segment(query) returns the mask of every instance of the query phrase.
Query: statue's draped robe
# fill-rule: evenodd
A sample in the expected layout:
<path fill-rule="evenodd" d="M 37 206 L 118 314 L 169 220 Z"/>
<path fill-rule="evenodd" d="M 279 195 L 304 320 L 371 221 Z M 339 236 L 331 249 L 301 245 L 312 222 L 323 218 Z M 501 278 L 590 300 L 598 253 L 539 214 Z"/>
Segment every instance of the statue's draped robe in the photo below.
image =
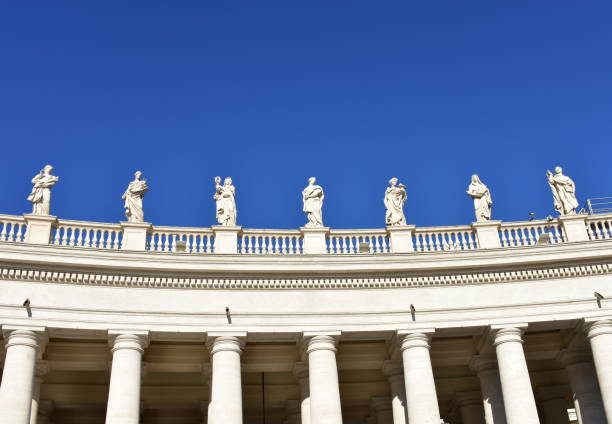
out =
<path fill-rule="evenodd" d="M 235 187 L 231 185 L 219 186 L 215 196 L 217 212 L 216 213 L 218 224 L 225 226 L 232 226 L 236 225 L 237 219 L 237 213 L 235 199 Z"/>
<path fill-rule="evenodd" d="M 386 209 L 386 224 L 391 226 L 398 225 L 406 225 L 406 219 L 403 211 L 403 207 L 407 197 L 406 190 L 400 187 L 388 187 L 385 193 L 384 202 Z"/>
<path fill-rule="evenodd" d="M 562 174 L 556 174 L 548 177 L 548 181 L 552 191 L 554 200 L 554 208 L 562 215 L 575 214 L 578 203 L 575 193 L 575 184 L 571 178 Z"/>
<path fill-rule="evenodd" d="M 122 197 L 124 200 L 124 207 L 126 216 L 129 222 L 144 222 L 144 215 L 142 199 L 143 199 L 144 195 L 148 189 L 146 182 L 142 180 L 131 181 Z"/>
<path fill-rule="evenodd" d="M 468 193 L 473 199 L 476 218 L 478 222 L 490 220 L 491 216 L 491 212 L 492 200 L 489 190 L 486 185 L 481 182 L 472 182 L 468 188 Z"/>
<path fill-rule="evenodd" d="M 308 185 L 303 191 L 303 211 L 306 212 L 309 222 L 306 226 L 315 227 L 323 227 L 322 213 L 323 201 L 324 197 L 323 190 L 319 185 Z"/>
<path fill-rule="evenodd" d="M 31 180 L 34 185 L 30 194 L 27 199 L 33 203 L 33 214 L 38 215 L 50 215 L 50 210 L 51 188 L 58 181 L 58 177 L 47 174 L 38 174 Z"/>

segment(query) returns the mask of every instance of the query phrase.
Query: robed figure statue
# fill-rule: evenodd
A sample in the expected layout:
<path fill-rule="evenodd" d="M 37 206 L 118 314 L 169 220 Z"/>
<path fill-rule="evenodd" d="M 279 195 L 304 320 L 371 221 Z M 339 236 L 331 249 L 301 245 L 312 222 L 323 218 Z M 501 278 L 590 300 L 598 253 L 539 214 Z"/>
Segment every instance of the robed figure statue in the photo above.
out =
<path fill-rule="evenodd" d="M 302 191 L 303 203 L 303 210 L 307 215 L 308 223 L 304 226 L 310 228 L 323 227 L 322 210 L 324 197 L 324 193 L 322 187 L 315 184 L 316 178 L 311 176 L 308 180 L 308 186 Z"/>
<path fill-rule="evenodd" d="M 575 189 L 575 184 L 571 178 L 564 175 L 561 167 L 557 166 L 554 173 L 547 171 L 546 176 L 552 192 L 554 201 L 554 208 L 562 215 L 574 215 L 579 204 L 576 198 Z"/>
<path fill-rule="evenodd" d="M 131 181 L 123 195 L 125 214 L 129 222 L 144 222 L 143 200 L 145 193 L 149 190 L 145 179 L 141 179 L 143 173 L 138 170 L 135 174 L 135 179 Z"/>
<path fill-rule="evenodd" d="M 403 209 L 407 197 L 406 186 L 402 184 L 397 185 L 398 183 L 398 179 L 394 177 L 389 180 L 390 187 L 387 187 L 384 198 L 384 204 L 386 208 L 386 215 L 385 219 L 387 227 L 388 226 L 406 225 L 406 220 Z"/>
<path fill-rule="evenodd" d="M 223 185 L 221 185 L 221 177 L 215 177 L 215 193 L 213 197 L 216 202 L 216 217 L 219 224 L 223 226 L 235 226 L 237 221 L 237 212 L 235 198 L 235 188 L 232 184 L 232 179 L 229 177 L 225 178 Z"/>
<path fill-rule="evenodd" d="M 483 222 L 491 219 L 492 204 L 493 204 L 490 192 L 488 188 L 480 179 L 478 175 L 474 174 L 471 178 L 471 182 L 466 193 L 473 199 L 476 218 L 477 222 Z"/>
<path fill-rule="evenodd" d="M 30 194 L 27 199 L 32 202 L 33 206 L 32 214 L 37 215 L 50 215 L 51 188 L 58 182 L 59 177 L 51 175 L 53 168 L 51 165 L 46 165 L 31 181 L 33 185 L 34 185 Z"/>

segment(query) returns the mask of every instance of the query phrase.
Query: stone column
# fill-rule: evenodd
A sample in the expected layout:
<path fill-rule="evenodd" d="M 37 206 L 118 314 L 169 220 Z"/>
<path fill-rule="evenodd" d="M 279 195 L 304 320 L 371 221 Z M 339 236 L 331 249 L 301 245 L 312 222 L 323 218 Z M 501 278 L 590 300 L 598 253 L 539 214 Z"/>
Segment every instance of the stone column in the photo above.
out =
<path fill-rule="evenodd" d="M 480 392 L 457 392 L 453 399 L 454 408 L 458 411 L 461 417 L 462 424 L 485 424 L 483 401 L 482 396 Z"/>
<path fill-rule="evenodd" d="M 233 332 L 235 333 L 208 333 L 208 343 L 212 358 L 212 386 L 209 410 L 208 424 L 242 424 L 243 420 L 242 407 L 241 364 L 240 358 L 246 341 L 246 333 Z"/>
<path fill-rule="evenodd" d="M 36 364 L 31 407 L 30 420 L 30 424 L 36 424 L 39 419 L 39 414 L 40 392 L 44 377 L 49 371 L 49 365 L 47 361 L 40 360 Z"/>
<path fill-rule="evenodd" d="M 567 411 L 569 387 L 564 386 L 546 386 L 542 387 L 537 387 L 536 394 L 543 419 L 541 424 L 569 424 L 569 416 Z"/>
<path fill-rule="evenodd" d="M 497 365 L 497 361 L 494 355 L 477 355 L 472 358 L 470 365 L 471 369 L 476 372 L 480 382 L 485 420 L 486 424 L 506 424 L 506 418 L 500 377 Z"/>
<path fill-rule="evenodd" d="M 371 399 L 371 407 L 374 412 L 376 416 L 376 424 L 394 424 L 392 406 L 390 397 L 375 397 Z"/>
<path fill-rule="evenodd" d="M 4 368 L 0 388 L 0 411 L 2 422 L 13 424 L 29 424 L 34 390 L 34 380 L 36 361 L 44 348 L 45 336 L 45 329 L 41 327 L 35 328 L 12 326 L 3 326 L 6 352 Z"/>
<path fill-rule="evenodd" d="M 607 424 L 599 387 L 591 353 L 585 349 L 565 349 L 560 352 L 558 360 L 565 368 L 569 377 L 570 384 L 574 406 L 579 424 Z"/>
<path fill-rule="evenodd" d="M 303 333 L 306 341 L 306 353 L 308 357 L 310 404 L 311 424 L 342 424 L 341 403 L 336 358 L 336 348 L 341 332 L 327 332 L 325 333 Z"/>
<path fill-rule="evenodd" d="M 493 345 L 495 346 L 499 369 L 507 423 L 512 424 L 540 424 L 523 348 L 522 329 L 526 324 L 500 327 L 492 327 L 493 332 Z"/>
<path fill-rule="evenodd" d="M 116 331 L 109 331 L 109 342 L 112 354 L 112 364 L 106 418 L 106 424 L 138 424 L 140 419 L 142 362 L 143 351 L 148 345 L 148 331 L 132 331 L 128 330 Z"/>
<path fill-rule="evenodd" d="M 588 338 L 590 343 L 604 407 L 608 422 L 612 422 L 612 320 L 608 319 L 598 321 L 588 324 Z"/>
<path fill-rule="evenodd" d="M 294 375 L 298 378 L 300 389 L 301 403 L 300 407 L 301 411 L 301 424 L 311 424 L 310 413 L 310 393 L 308 373 L 308 367 L 307 363 L 303 362 L 299 362 L 294 365 Z"/>
<path fill-rule="evenodd" d="M 429 334 L 433 333 L 435 329 L 423 329 L 419 330 L 398 330 L 398 336 L 401 340 L 400 345 L 403 361 L 406 395 L 406 404 L 409 424 L 440 424 L 440 415 L 430 355 L 430 339 Z"/>
<path fill-rule="evenodd" d="M 391 398 L 391 403 L 393 415 L 393 424 L 407 424 L 406 397 L 402 360 L 388 360 L 383 363 L 383 373 L 388 376 L 390 386 Z"/>

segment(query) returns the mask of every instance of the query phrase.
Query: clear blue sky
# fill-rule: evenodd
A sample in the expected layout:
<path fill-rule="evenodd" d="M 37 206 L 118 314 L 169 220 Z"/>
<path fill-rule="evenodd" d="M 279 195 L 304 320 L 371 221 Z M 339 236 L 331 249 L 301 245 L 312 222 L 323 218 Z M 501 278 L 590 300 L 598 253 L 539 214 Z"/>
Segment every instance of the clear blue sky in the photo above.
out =
<path fill-rule="evenodd" d="M 407 221 L 421 226 L 469 223 L 474 219 L 471 201 L 465 193 L 471 173 L 478 173 L 493 193 L 495 219 L 524 220 L 532 210 L 541 218 L 554 212 L 544 172 L 560 164 L 576 182 L 579 200 L 612 194 L 612 3 L 608 1 L 307 1 L 66 1 L 3 2 L 0 18 L 0 158 L 0 213 L 20 214 L 29 211 L 30 180 L 46 162 L 54 165 L 61 179 L 53 192 L 52 212 L 63 218 L 114 222 L 124 220 L 121 196 L 135 169 L 143 171 L 151 186 L 145 201 L 146 220 L 161 225 L 208 226 L 214 223 L 213 176 L 232 176 L 237 187 L 238 223 L 250 228 L 296 228 L 305 223 L 299 194 L 312 174 L 326 190 L 325 223 L 331 227 L 362 228 L 384 226 L 383 194 L 389 178 L 396 175 L 408 188 Z"/>

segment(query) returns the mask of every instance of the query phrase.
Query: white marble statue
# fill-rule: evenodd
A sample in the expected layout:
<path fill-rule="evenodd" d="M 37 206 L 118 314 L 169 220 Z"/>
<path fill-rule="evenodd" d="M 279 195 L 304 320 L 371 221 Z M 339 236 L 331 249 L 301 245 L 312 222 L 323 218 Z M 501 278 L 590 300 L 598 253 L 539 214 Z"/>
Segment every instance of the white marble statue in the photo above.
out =
<path fill-rule="evenodd" d="M 546 176 L 552 192 L 554 200 L 554 208 L 562 215 L 572 215 L 576 214 L 576 209 L 579 205 L 575 193 L 575 184 L 571 178 L 563 174 L 562 167 L 556 166 L 554 175 L 551 171 L 547 170 Z"/>
<path fill-rule="evenodd" d="M 480 179 L 478 175 L 474 174 L 471 178 L 471 182 L 466 193 L 473 199 L 476 218 L 477 222 L 483 222 L 491 219 L 492 204 L 493 204 L 490 192 L 488 188 Z"/>
<path fill-rule="evenodd" d="M 33 209 L 32 214 L 37 215 L 50 215 L 51 188 L 58 182 L 59 177 L 51 175 L 53 168 L 51 165 L 46 165 L 32 180 L 33 187 L 31 193 L 28 197 L 27 200 L 31 201 L 33 205 Z"/>
<path fill-rule="evenodd" d="M 232 179 L 228 177 L 224 179 L 223 185 L 221 185 L 221 177 L 215 177 L 215 193 L 213 197 L 216 202 L 216 217 L 219 224 L 223 226 L 235 226 L 237 221 L 237 212 L 235 198 L 235 188 L 232 184 Z"/>
<path fill-rule="evenodd" d="M 122 197 L 124 200 L 124 204 L 125 214 L 129 222 L 144 222 L 143 202 L 142 204 L 145 193 L 149 190 L 145 179 L 141 179 L 143 173 L 138 170 L 135 174 L 135 179 L 130 182 Z"/>
<path fill-rule="evenodd" d="M 404 205 L 407 198 L 406 186 L 402 184 L 398 184 L 398 179 L 394 177 L 389 180 L 389 186 L 386 190 L 384 198 L 384 204 L 386 208 L 386 215 L 385 219 L 387 227 L 388 226 L 406 225 L 406 219 L 403 210 Z"/>
<path fill-rule="evenodd" d="M 321 186 L 315 184 L 316 178 L 311 176 L 308 180 L 308 186 L 302 191 L 303 203 L 303 211 L 307 213 L 308 223 L 304 226 L 311 228 L 323 227 L 322 211 L 324 196 L 324 192 Z"/>

